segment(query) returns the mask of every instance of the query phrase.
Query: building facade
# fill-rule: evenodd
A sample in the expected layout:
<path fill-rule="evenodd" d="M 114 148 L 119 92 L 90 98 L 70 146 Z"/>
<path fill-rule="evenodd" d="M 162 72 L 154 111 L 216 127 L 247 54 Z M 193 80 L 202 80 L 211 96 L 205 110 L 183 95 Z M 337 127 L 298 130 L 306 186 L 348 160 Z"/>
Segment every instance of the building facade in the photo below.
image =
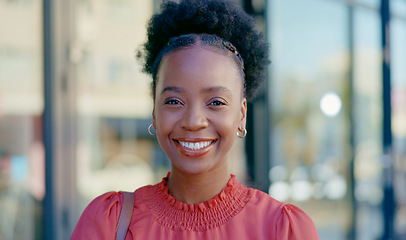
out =
<path fill-rule="evenodd" d="M 231 170 L 243 184 L 261 189 L 277 199 L 295 204 L 307 212 L 314 221 L 322 239 L 405 239 L 406 232 L 406 67 L 406 0 L 239 0 L 239 4 L 258 20 L 258 28 L 263 31 L 270 43 L 271 64 L 265 86 L 257 99 L 249 104 L 248 135 L 245 141 L 236 142 L 230 161 Z M 31 0 L 0 0 L 0 239 L 68 239 L 83 209 L 95 197 L 107 191 L 132 191 L 141 186 L 158 182 L 170 169 L 169 161 L 153 136 L 148 135 L 147 127 L 151 122 L 152 101 L 149 88 L 150 78 L 141 72 L 141 64 L 136 61 L 136 51 L 146 39 L 145 27 L 152 14 L 159 10 L 160 0 L 77 0 L 73 1 Z"/>

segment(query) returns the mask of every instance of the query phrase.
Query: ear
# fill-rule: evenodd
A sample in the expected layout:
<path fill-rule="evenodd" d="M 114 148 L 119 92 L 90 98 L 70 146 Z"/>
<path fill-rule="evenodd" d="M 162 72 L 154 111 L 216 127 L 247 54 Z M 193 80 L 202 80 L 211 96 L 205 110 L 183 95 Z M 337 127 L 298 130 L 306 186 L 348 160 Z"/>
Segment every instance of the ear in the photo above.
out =
<path fill-rule="evenodd" d="M 152 116 L 152 120 L 153 128 L 156 129 L 156 123 L 155 110 L 155 106 L 153 107 Z"/>
<path fill-rule="evenodd" d="M 243 98 L 241 104 L 241 114 L 240 114 L 241 116 L 240 120 L 239 129 L 241 129 L 241 130 L 245 128 L 246 124 L 247 110 L 247 99 L 245 98 Z"/>

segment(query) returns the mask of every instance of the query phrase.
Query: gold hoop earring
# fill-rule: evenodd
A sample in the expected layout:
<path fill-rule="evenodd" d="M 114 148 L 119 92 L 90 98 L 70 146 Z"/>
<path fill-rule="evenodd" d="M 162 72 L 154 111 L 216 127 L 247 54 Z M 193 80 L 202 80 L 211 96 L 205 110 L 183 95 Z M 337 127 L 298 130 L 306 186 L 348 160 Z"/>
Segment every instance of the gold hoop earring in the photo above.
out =
<path fill-rule="evenodd" d="M 245 138 L 247 134 L 247 131 L 244 127 L 242 132 L 241 130 L 240 132 L 240 129 L 238 129 L 237 133 L 236 133 L 239 138 Z"/>
<path fill-rule="evenodd" d="M 148 131 L 150 135 L 155 136 L 156 134 L 157 133 L 152 133 L 151 128 L 153 128 L 153 124 L 150 124 L 148 128 Z"/>

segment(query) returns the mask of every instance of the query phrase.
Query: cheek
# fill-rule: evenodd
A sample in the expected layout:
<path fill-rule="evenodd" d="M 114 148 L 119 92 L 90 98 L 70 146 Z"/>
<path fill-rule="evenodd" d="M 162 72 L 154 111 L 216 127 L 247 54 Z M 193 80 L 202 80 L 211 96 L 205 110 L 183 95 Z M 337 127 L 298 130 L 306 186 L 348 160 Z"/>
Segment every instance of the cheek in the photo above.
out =
<path fill-rule="evenodd" d="M 165 110 L 164 108 L 160 108 L 156 106 L 155 115 L 155 121 L 157 129 L 158 134 L 161 135 L 167 135 L 171 133 L 176 127 L 178 123 L 182 116 L 181 115 L 181 111 L 178 112 Z"/>
<path fill-rule="evenodd" d="M 174 128 L 174 124 L 173 117 L 163 111 L 161 111 L 158 109 L 155 113 L 157 133 L 156 137 L 158 142 L 164 151 L 167 152 L 168 144 L 168 136 L 170 135 Z"/>
<path fill-rule="evenodd" d="M 156 123 L 157 127 L 157 129 L 165 130 L 163 129 L 168 128 L 169 125 L 171 125 L 171 122 L 173 118 L 173 116 L 172 116 L 166 112 L 159 109 L 155 112 Z"/>
<path fill-rule="evenodd" d="M 217 130 L 218 131 L 220 135 L 226 136 L 230 136 L 234 138 L 235 135 L 239 125 L 240 114 L 236 111 L 232 111 L 227 114 L 221 114 L 217 116 L 216 117 L 215 123 Z"/>

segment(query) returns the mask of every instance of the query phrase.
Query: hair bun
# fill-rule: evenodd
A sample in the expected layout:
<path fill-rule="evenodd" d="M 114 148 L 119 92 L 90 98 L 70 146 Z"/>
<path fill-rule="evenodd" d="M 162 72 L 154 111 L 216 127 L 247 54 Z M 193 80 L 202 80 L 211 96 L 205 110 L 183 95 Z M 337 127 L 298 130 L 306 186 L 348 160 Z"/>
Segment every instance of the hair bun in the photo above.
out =
<path fill-rule="evenodd" d="M 207 0 L 203 1 L 195 0 L 183 0 L 178 3 L 171 1 L 164 2 L 161 6 L 161 13 L 155 14 L 151 19 L 147 27 L 148 39 L 142 50 L 138 52 L 137 57 L 145 61 L 144 71 L 152 76 L 156 75 L 157 67 L 154 63 L 162 48 L 166 46 L 171 38 L 181 35 L 188 34 L 206 34 L 215 35 L 228 42 L 234 45 L 244 62 L 245 86 L 245 93 L 247 98 L 252 98 L 260 85 L 265 76 L 266 67 L 269 62 L 268 57 L 268 46 L 264 39 L 263 35 L 256 30 L 254 19 L 232 2 L 216 0 Z"/>

